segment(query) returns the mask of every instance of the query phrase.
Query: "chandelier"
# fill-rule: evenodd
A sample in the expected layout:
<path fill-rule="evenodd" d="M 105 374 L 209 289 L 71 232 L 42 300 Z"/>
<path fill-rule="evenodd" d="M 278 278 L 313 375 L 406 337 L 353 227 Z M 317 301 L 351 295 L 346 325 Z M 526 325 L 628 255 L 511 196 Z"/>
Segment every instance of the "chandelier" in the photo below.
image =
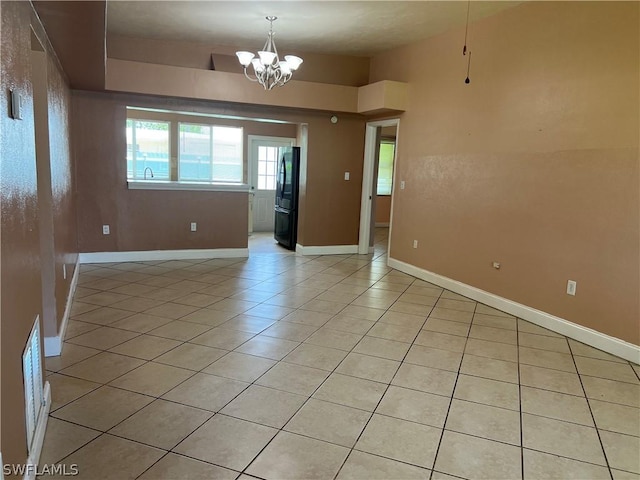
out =
<path fill-rule="evenodd" d="M 263 86 L 265 90 L 270 90 L 275 86 L 282 86 L 292 78 L 293 71 L 297 70 L 303 61 L 301 58 L 293 55 L 285 55 L 284 60 L 280 60 L 278 54 L 273 37 L 273 22 L 278 18 L 274 16 L 267 16 L 266 18 L 270 23 L 270 28 L 266 42 L 262 50 L 258 52 L 258 56 L 248 51 L 238 51 L 236 54 L 240 63 L 243 67 L 245 76 L 252 81 L 256 81 Z M 250 75 L 247 70 L 251 64 L 253 68 L 253 76 Z"/>

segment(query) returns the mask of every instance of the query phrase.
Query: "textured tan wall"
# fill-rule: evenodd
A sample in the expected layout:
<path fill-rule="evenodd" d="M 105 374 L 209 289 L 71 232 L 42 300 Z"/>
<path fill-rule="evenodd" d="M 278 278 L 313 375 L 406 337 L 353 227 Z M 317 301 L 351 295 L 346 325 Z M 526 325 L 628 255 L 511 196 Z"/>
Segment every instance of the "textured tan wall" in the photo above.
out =
<path fill-rule="evenodd" d="M 81 252 L 203 248 L 246 248 L 248 239 L 248 195 L 239 193 L 129 190 L 126 183 L 125 155 L 126 145 L 124 129 L 127 105 L 281 120 L 288 121 L 290 125 L 245 122 L 245 134 L 284 136 L 296 136 L 297 123 L 309 123 L 308 179 L 304 187 L 300 216 L 304 216 L 298 239 L 305 245 L 357 244 L 364 137 L 364 120 L 357 115 L 341 117 L 337 125 L 330 124 L 329 115 L 257 107 L 127 95 L 74 92 L 72 118 L 77 175 L 79 246 Z M 111 225 L 111 236 L 102 236 L 102 224 Z M 191 221 L 198 221 L 198 232 L 189 232 L 188 226 Z M 343 181 L 344 171 L 351 171 L 351 181 Z"/>
<path fill-rule="evenodd" d="M 460 54 L 464 31 L 459 29 L 372 59 L 371 81 L 387 78 L 409 82 L 409 108 L 401 118 L 396 181 L 406 180 L 406 189 L 395 193 L 390 256 L 636 344 L 640 344 L 639 277 L 640 254 L 639 211 L 639 4 L 635 2 L 530 2 L 469 26 L 469 46 L 473 54 L 470 85 L 465 85 L 466 59 Z M 577 280 L 577 296 L 565 294 L 567 279 Z M 501 271 L 493 270 L 491 261 L 501 261 Z M 419 239 L 420 249 L 411 249 L 412 239 Z"/>
<path fill-rule="evenodd" d="M 376 196 L 375 217 L 375 223 L 389 223 L 390 219 L 391 205 L 391 196 Z"/>
<path fill-rule="evenodd" d="M 106 14 L 106 0 L 83 0 L 65 1 L 33 0 L 34 7 L 46 30 L 58 57 L 65 71 L 71 80 L 71 87 L 78 89 L 97 90 L 105 89 L 105 40 L 107 19 Z"/>
<path fill-rule="evenodd" d="M 0 292 L 2 341 L 2 371 L 0 376 L 2 401 L 2 454 L 4 463 L 21 463 L 27 459 L 21 356 L 35 317 L 41 313 L 41 295 L 39 253 L 39 232 L 32 87 L 30 81 L 30 5 L 25 2 L 3 2 L 2 9 L 0 79 L 2 93 L 14 88 L 23 95 L 23 120 L 13 120 L 8 117 L 8 94 L 0 95 L 0 119 L 1 157 L 0 192 L 2 213 L 1 226 L 1 288 Z"/>
<path fill-rule="evenodd" d="M 70 118 L 71 106 L 71 93 L 64 78 L 51 56 L 47 54 L 48 117 L 49 125 L 49 143 L 54 244 L 55 280 L 55 293 L 57 312 L 57 323 L 59 331 L 63 317 L 76 262 L 78 257 L 77 222 L 74 167 L 71 146 Z M 63 274 L 63 267 L 66 263 L 66 280 Z"/>
<path fill-rule="evenodd" d="M 72 170 L 69 143 L 68 115 L 70 96 L 65 77 L 58 67 L 43 29 L 29 2 L 2 2 L 1 17 L 1 88 L 4 93 L 13 88 L 23 96 L 23 120 L 14 120 L 9 117 L 8 95 L 0 95 L 0 111 L 7 112 L 0 117 L 1 152 L 0 193 L 2 209 L 1 230 L 1 275 L 0 300 L 1 306 L 0 329 L 2 359 L 0 380 L 1 430 L 1 446 L 4 463 L 25 463 L 27 456 L 25 434 L 24 401 L 21 359 L 24 348 L 35 317 L 42 314 L 42 289 L 57 299 L 57 316 L 49 327 L 54 333 L 62 318 L 73 268 L 69 268 L 67 280 L 62 280 L 62 262 L 74 265 L 77 257 L 75 215 L 71 174 Z M 38 186 L 34 121 L 33 73 L 31 59 L 31 27 L 43 42 L 47 56 L 47 63 L 43 67 L 47 72 L 46 88 L 48 101 L 46 105 L 50 136 L 43 138 L 43 144 L 48 146 L 51 160 L 49 164 L 50 177 L 47 198 L 38 198 L 40 191 Z M 54 245 L 48 245 L 55 271 L 53 277 L 43 283 L 41 275 L 40 205 L 47 208 L 47 213 L 51 216 L 53 227 L 46 237 Z"/>

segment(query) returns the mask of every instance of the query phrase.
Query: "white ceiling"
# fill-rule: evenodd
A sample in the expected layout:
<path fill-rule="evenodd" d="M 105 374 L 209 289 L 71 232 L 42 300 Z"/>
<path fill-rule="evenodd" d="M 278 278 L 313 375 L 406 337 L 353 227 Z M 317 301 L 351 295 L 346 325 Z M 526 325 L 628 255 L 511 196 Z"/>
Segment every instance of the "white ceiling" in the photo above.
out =
<path fill-rule="evenodd" d="M 128 36 L 197 42 L 211 45 L 239 47 L 243 49 L 256 50 L 264 43 L 268 29 L 267 14 L 279 17 L 273 25 L 278 48 L 306 52 L 370 56 L 388 49 L 413 42 L 465 24 L 468 5 L 466 1 L 337 1 L 327 0 L 305 1 L 290 0 L 286 1 L 154 1 L 130 1 L 108 0 L 107 32 Z M 506 1 L 475 1 L 470 1 L 470 19 L 474 21 L 522 3 Z"/>

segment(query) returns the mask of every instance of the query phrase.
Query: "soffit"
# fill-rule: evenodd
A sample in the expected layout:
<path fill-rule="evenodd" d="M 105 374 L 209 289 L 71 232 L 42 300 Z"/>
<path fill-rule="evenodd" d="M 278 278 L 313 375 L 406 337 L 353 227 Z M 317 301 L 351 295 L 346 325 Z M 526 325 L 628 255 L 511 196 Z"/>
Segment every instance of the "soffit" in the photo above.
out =
<path fill-rule="evenodd" d="M 105 43 L 106 33 L 106 1 L 33 1 L 34 7 L 47 33 L 48 37 L 73 88 L 91 90 L 104 90 L 106 55 Z"/>

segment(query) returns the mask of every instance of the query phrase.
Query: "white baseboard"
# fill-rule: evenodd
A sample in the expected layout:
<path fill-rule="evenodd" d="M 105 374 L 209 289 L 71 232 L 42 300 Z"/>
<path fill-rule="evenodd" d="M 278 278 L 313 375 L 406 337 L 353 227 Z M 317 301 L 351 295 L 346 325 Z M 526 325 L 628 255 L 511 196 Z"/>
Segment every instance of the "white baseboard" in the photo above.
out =
<path fill-rule="evenodd" d="M 499 296 L 449 278 L 392 258 L 387 261 L 389 266 L 403 272 L 452 291 L 540 326 L 571 338 L 611 354 L 636 363 L 640 363 L 640 347 L 622 340 L 530 307 Z"/>
<path fill-rule="evenodd" d="M 141 261 L 174 260 L 209 259 L 218 258 L 236 258 L 249 256 L 249 248 L 229 248 L 227 249 L 195 249 L 173 250 L 135 251 L 113 252 L 91 252 L 79 254 L 79 264 Z"/>
<path fill-rule="evenodd" d="M 390 223 L 388 222 L 376 222 L 375 225 L 375 227 L 389 227 Z"/>
<path fill-rule="evenodd" d="M 43 396 L 44 394 L 44 408 L 41 412 L 37 423 L 33 441 L 33 448 L 27 459 L 25 473 L 23 477 L 24 480 L 36 480 L 36 473 L 44 441 L 51 404 L 51 395 L 50 384 L 47 380 L 44 385 Z"/>
<path fill-rule="evenodd" d="M 79 274 L 79 258 L 77 259 L 67 298 L 63 317 L 58 334 L 54 337 L 44 337 L 44 353 L 45 357 L 57 356 L 62 353 L 62 349 L 63 341 L 70 316 L 73 298 L 77 285 Z"/>
<path fill-rule="evenodd" d="M 304 246 L 297 244 L 295 249 L 296 253 L 303 255 L 331 255 L 350 254 L 354 254 L 358 253 L 358 245 L 341 245 L 319 246 Z"/>

